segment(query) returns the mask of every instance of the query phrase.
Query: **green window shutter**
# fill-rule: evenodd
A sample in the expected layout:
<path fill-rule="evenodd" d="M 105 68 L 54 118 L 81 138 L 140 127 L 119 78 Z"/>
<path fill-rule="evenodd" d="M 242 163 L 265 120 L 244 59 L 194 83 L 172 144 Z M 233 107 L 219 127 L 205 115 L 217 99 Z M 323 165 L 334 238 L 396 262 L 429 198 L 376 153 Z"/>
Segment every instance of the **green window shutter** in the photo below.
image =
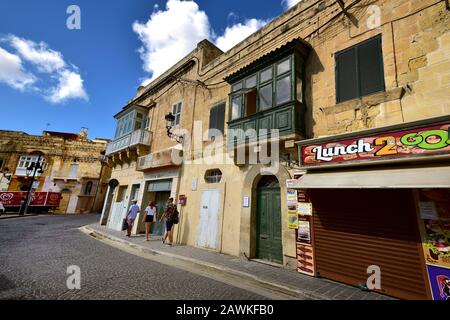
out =
<path fill-rule="evenodd" d="M 225 119 L 225 109 L 226 105 L 227 104 L 223 103 L 218 106 L 217 107 L 217 114 L 216 129 L 220 130 L 223 134 L 224 133 Z"/>
<path fill-rule="evenodd" d="M 209 126 L 210 131 L 208 135 L 208 138 L 210 138 L 214 135 L 213 134 L 211 131 L 211 129 L 215 129 L 216 125 L 217 117 L 217 107 L 214 107 L 210 109 Z"/>
<path fill-rule="evenodd" d="M 224 131 L 225 117 L 225 103 L 216 106 L 210 109 L 209 128 L 210 129 L 215 129 L 220 130 L 223 135 Z M 210 131 L 209 136 L 210 139 L 212 137 L 212 133 Z"/>
<path fill-rule="evenodd" d="M 361 44 L 358 48 L 359 76 L 360 74 L 360 95 L 363 96 L 385 90 L 383 65 L 383 61 L 381 43 L 381 37 L 379 36 Z"/>
<path fill-rule="evenodd" d="M 377 92 L 385 90 L 383 59 L 381 41 L 381 35 L 370 39 L 341 52 L 336 53 L 336 89 L 337 103 L 352 99 L 362 97 Z"/>
<path fill-rule="evenodd" d="M 336 79 L 337 99 L 337 103 L 338 103 L 358 97 L 358 77 L 356 63 L 356 57 L 357 57 L 355 48 L 352 48 L 343 52 L 336 54 Z"/>

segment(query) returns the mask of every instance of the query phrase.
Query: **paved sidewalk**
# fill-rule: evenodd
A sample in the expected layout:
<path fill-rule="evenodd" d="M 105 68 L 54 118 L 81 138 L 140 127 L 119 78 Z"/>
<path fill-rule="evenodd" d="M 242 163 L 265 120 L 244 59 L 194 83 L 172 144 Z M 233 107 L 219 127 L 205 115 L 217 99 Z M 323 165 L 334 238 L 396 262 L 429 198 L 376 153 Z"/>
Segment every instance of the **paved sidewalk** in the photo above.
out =
<path fill-rule="evenodd" d="M 37 216 L 37 214 L 25 214 L 27 215 L 12 214 L 7 213 L 5 214 L 0 215 L 0 220 L 5 219 L 19 218 L 30 217 Z"/>
<path fill-rule="evenodd" d="M 301 299 L 336 300 L 390 300 L 394 299 L 380 294 L 369 292 L 365 292 L 357 288 L 325 279 L 306 276 L 299 273 L 294 270 L 289 270 L 241 258 L 217 253 L 184 245 L 176 245 L 171 247 L 162 244 L 160 237 L 152 237 L 150 242 L 144 241 L 145 237 L 142 235 L 134 236 L 127 238 L 123 232 L 107 229 L 106 227 L 95 224 L 81 228 L 94 236 L 120 242 L 145 251 L 193 263 L 224 273 L 245 278 L 258 284 L 273 290 L 277 290 L 285 294 Z"/>

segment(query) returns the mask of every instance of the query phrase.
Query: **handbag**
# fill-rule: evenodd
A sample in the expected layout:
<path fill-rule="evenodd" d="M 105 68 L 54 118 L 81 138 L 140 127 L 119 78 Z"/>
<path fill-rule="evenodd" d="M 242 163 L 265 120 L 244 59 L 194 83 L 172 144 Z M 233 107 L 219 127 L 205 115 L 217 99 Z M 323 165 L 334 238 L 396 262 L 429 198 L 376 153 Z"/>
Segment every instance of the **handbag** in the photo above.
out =
<path fill-rule="evenodd" d="M 124 231 L 128 229 L 128 223 L 126 219 L 123 219 L 122 227 L 122 231 Z"/>
<path fill-rule="evenodd" d="M 175 213 L 173 219 L 173 224 L 175 224 L 175 225 L 179 223 L 179 213 L 175 208 Z"/>

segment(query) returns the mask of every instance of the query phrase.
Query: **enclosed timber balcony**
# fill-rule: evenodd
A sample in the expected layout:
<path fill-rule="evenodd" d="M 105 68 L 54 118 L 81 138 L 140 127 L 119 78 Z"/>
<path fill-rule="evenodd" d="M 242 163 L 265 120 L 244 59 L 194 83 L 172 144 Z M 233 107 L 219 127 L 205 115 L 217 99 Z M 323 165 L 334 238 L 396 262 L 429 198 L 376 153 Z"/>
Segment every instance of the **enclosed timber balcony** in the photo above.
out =
<path fill-rule="evenodd" d="M 144 146 L 150 148 L 152 139 L 152 134 L 149 130 L 140 129 L 113 141 L 108 144 L 106 150 L 106 155 L 108 156 L 113 154 L 133 147 Z"/>

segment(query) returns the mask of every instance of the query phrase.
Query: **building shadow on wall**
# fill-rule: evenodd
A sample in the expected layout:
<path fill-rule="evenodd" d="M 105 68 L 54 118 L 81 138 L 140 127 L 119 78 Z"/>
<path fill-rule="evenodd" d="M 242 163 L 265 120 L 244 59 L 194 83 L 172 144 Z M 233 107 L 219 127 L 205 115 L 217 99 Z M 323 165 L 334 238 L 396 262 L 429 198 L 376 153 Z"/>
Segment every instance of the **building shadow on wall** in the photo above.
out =
<path fill-rule="evenodd" d="M 317 53 L 313 48 L 311 50 L 306 61 L 305 72 L 304 86 L 306 111 L 305 114 L 305 127 L 306 139 L 314 137 L 314 128 L 317 123 L 315 119 L 313 109 L 313 104 L 315 109 L 316 110 L 320 110 L 322 106 L 318 105 L 314 105 L 314 101 L 315 97 L 313 91 L 313 81 L 319 81 L 316 78 L 317 75 L 324 71 L 324 67 Z M 326 120 L 325 115 L 321 110 L 321 113 L 320 117 L 324 117 L 325 122 Z M 323 94 L 326 89 L 323 91 L 317 95 Z"/>

